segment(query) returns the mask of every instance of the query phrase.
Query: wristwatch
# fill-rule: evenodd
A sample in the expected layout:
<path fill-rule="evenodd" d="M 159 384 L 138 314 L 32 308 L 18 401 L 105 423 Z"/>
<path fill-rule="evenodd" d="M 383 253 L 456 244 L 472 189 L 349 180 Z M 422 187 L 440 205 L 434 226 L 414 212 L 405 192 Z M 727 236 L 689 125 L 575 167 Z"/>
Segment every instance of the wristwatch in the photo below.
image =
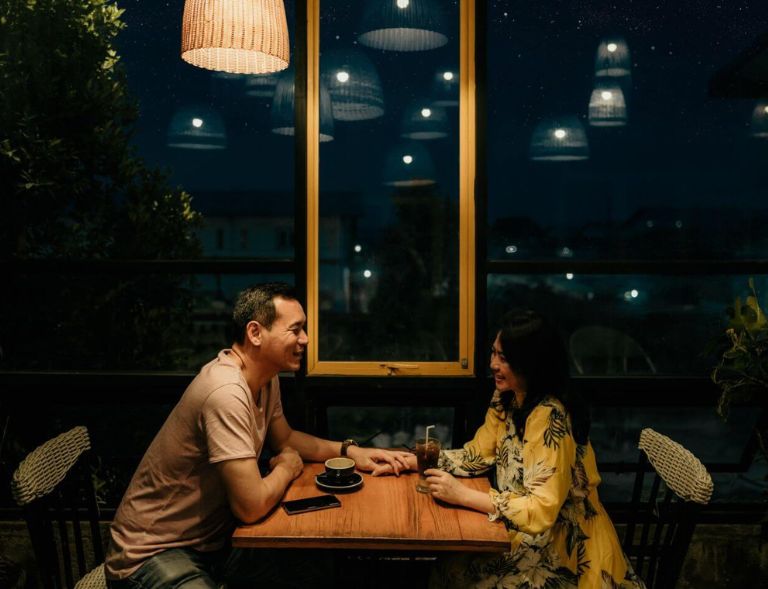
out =
<path fill-rule="evenodd" d="M 347 456 L 347 453 L 349 446 L 358 446 L 358 443 L 353 439 L 346 439 L 342 442 L 341 446 L 340 455 L 343 456 Z"/>

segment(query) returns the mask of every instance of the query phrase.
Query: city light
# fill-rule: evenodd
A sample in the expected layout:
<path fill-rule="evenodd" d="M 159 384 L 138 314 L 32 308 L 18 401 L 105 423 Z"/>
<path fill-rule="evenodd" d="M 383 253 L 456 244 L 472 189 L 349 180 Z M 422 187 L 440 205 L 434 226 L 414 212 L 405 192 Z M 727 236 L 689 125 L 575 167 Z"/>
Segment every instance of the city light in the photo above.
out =
<path fill-rule="evenodd" d="M 202 127 L 203 123 L 203 120 L 199 118 L 196 117 L 192 119 L 192 124 L 195 128 L 199 128 Z"/>

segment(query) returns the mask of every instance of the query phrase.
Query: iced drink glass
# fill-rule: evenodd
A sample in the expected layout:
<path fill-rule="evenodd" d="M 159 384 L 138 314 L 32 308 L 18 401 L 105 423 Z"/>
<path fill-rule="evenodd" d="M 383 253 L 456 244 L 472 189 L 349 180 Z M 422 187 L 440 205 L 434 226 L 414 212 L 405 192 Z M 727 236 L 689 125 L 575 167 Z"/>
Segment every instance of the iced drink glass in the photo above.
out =
<path fill-rule="evenodd" d="M 417 460 L 419 477 L 416 487 L 417 492 L 425 493 L 429 492 L 424 471 L 433 468 L 437 468 L 441 445 L 439 440 L 431 438 L 427 441 L 422 438 L 416 440 L 415 449 Z"/>

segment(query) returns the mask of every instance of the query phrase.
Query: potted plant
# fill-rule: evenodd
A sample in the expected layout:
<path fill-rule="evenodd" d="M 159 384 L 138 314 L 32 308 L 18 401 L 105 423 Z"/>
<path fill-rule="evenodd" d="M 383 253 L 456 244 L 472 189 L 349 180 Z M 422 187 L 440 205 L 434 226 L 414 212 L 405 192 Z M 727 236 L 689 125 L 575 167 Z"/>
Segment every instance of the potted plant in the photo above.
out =
<path fill-rule="evenodd" d="M 758 422 L 757 433 L 760 450 L 768 457 L 766 438 L 768 434 L 768 424 L 765 418 L 768 405 L 768 322 L 759 302 L 753 279 L 749 279 L 750 294 L 743 303 L 738 296 L 735 300 L 733 308 L 729 310 L 730 322 L 723 336 L 719 352 L 719 362 L 711 372 L 711 379 L 721 390 L 717 411 L 722 418 L 726 419 L 732 402 L 748 402 L 756 404 L 763 409 L 763 414 Z"/>

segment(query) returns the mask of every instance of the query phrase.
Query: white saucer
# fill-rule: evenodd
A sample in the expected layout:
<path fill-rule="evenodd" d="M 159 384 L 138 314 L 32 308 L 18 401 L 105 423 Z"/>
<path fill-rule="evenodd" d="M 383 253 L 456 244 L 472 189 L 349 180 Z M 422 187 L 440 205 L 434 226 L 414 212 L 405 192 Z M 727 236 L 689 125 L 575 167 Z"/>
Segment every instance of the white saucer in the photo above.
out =
<path fill-rule="evenodd" d="M 358 473 L 353 473 L 350 478 L 350 481 L 342 484 L 335 483 L 328 480 L 324 472 L 315 476 L 315 481 L 317 486 L 324 490 L 331 491 L 350 491 L 359 488 L 363 483 L 363 477 Z"/>

